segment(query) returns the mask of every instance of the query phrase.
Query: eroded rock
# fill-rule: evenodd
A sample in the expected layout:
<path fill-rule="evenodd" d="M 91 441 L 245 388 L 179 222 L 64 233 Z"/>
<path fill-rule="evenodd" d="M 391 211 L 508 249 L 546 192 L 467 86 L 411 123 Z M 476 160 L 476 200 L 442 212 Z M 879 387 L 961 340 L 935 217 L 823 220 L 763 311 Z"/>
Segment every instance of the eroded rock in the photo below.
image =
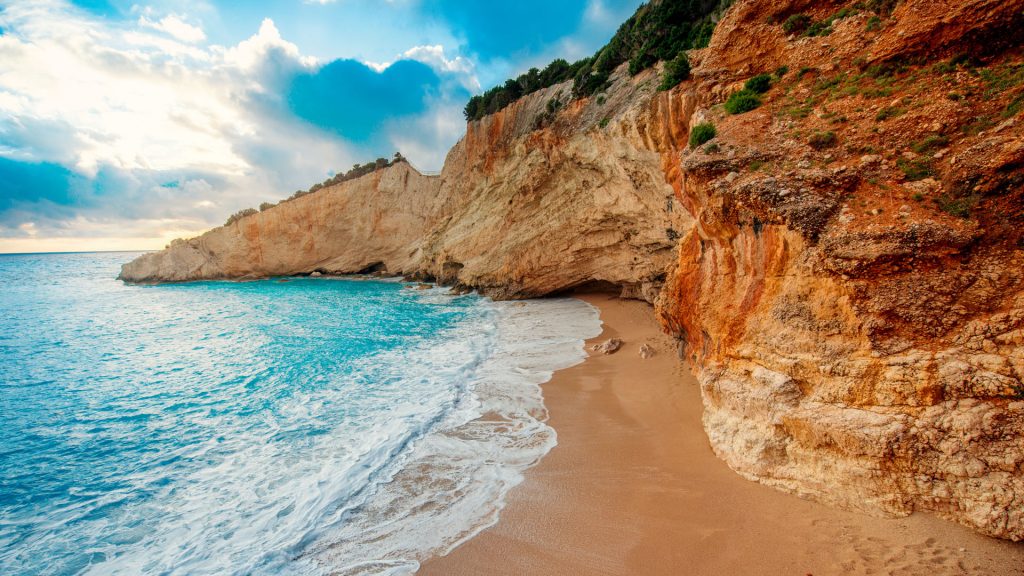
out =
<path fill-rule="evenodd" d="M 623 346 L 623 341 L 617 338 L 613 338 L 601 343 L 595 344 L 591 346 L 591 350 L 607 355 L 617 352 Z"/>

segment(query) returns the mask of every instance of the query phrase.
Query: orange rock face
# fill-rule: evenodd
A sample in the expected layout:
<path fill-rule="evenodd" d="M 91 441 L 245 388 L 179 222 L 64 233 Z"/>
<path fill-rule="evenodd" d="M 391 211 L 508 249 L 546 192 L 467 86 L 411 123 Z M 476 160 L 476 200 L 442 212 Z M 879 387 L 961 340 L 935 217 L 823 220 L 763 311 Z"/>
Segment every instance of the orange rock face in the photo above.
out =
<path fill-rule="evenodd" d="M 422 275 L 503 298 L 533 297 L 596 284 L 655 303 L 657 314 L 701 379 L 707 436 L 718 456 L 750 479 L 830 503 L 876 513 L 903 514 L 927 509 L 993 536 L 1024 540 L 1024 116 L 1024 0 L 900 1 L 891 12 L 875 13 L 854 2 L 739 0 L 718 26 L 709 48 L 691 53 L 693 78 L 671 91 L 658 93 L 654 70 L 632 77 L 620 68 L 606 94 L 573 102 L 569 85 L 553 86 L 467 127 L 467 135 L 450 151 L 440 178 L 422 176 L 404 164 L 285 203 L 125 265 L 121 277 L 133 281 L 171 281 L 321 272 L 355 272 L 371 267 Z M 754 74 L 775 72 L 773 83 L 758 109 L 731 117 L 720 104 Z M 829 26 L 822 36 L 786 35 L 781 23 L 800 11 Z M 719 136 L 695 150 L 686 144 L 691 125 L 714 122 Z"/>
<path fill-rule="evenodd" d="M 879 31 L 867 32 L 869 14 L 857 14 L 835 21 L 832 34 L 822 38 L 785 38 L 759 2 L 740 3 L 720 26 L 697 74 L 719 66 L 736 67 L 750 75 L 786 64 L 791 69 L 765 97 L 764 107 L 732 118 L 712 106 L 737 86 L 726 73 L 687 87 L 704 97 L 696 115 L 715 121 L 720 135 L 715 146 L 681 153 L 684 201 L 698 223 L 680 243 L 679 259 L 657 304 L 665 328 L 680 337 L 702 383 L 706 429 L 715 452 L 743 476 L 823 501 L 866 511 L 900 514 L 927 509 L 997 537 L 1024 540 L 1024 256 L 1020 225 L 1024 182 L 1021 127 L 1011 104 L 1021 91 L 1022 54 L 999 35 L 1020 28 L 1022 2 L 953 2 L 900 2 Z M 803 5 L 821 19 L 849 3 Z M 954 56 L 964 50 L 978 55 L 980 61 L 963 66 Z M 829 133 L 832 144 L 812 147 L 812 135 Z M 930 54 L 929 63 L 891 60 Z M 988 38 L 987 54 L 968 42 Z"/>

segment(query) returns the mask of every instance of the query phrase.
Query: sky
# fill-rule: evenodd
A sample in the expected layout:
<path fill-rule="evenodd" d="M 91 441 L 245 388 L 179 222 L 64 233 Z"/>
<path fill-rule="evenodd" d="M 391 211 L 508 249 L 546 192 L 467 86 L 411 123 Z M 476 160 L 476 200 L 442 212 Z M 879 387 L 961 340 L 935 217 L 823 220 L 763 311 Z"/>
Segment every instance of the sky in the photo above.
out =
<path fill-rule="evenodd" d="M 423 171 L 439 170 L 448 150 L 466 130 L 462 109 L 468 97 L 553 58 L 579 59 L 599 49 L 641 2 L 635 0 L 233 0 L 0 0 L 0 253 L 23 252 L 160 249 L 174 238 L 193 236 L 219 224 L 236 210 L 278 200 L 355 165 L 399 151 Z"/>

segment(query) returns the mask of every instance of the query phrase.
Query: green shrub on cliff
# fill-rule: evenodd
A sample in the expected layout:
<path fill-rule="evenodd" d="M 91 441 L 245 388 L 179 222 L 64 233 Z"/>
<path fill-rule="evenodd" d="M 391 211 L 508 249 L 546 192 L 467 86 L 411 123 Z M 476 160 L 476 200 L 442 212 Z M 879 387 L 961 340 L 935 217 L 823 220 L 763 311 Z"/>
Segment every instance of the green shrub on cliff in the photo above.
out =
<path fill-rule="evenodd" d="M 669 90 L 690 77 L 690 64 L 687 56 L 685 52 L 680 52 L 675 58 L 666 64 L 661 83 L 659 87 L 660 90 Z"/>
<path fill-rule="evenodd" d="M 717 131 L 713 123 L 707 122 L 703 122 L 694 126 L 691 131 L 689 139 L 689 144 L 691 148 L 696 148 L 702 145 L 716 137 Z"/>
<path fill-rule="evenodd" d="M 729 97 L 724 106 L 727 112 L 734 115 L 744 113 L 760 107 L 761 101 L 757 93 L 745 89 L 734 93 Z"/>
<path fill-rule="evenodd" d="M 836 146 L 837 138 L 834 132 L 830 131 L 820 131 L 813 134 L 809 139 L 808 143 L 813 149 L 820 150 Z"/>
<path fill-rule="evenodd" d="M 812 20 L 807 14 L 798 13 L 790 16 L 783 22 L 782 27 L 786 34 L 798 34 L 804 32 L 812 22 Z"/>
<path fill-rule="evenodd" d="M 772 81 L 772 77 L 767 74 L 760 74 L 747 80 L 745 84 L 745 89 L 757 93 L 767 93 L 771 87 Z"/>
<path fill-rule="evenodd" d="M 831 34 L 833 30 L 833 24 L 837 21 L 854 15 L 864 8 L 863 3 L 859 3 L 854 7 L 844 7 L 834 14 L 823 20 L 819 21 L 813 21 L 810 16 L 800 13 L 792 15 L 784 21 L 782 25 L 783 31 L 787 34 L 798 34 L 809 37 L 823 36 L 827 36 Z"/>
<path fill-rule="evenodd" d="M 876 115 L 874 120 L 881 122 L 893 118 L 901 116 L 907 112 L 903 109 L 895 106 L 891 106 L 880 109 Z"/>
<path fill-rule="evenodd" d="M 957 217 L 966 219 L 971 217 L 972 210 L 977 206 L 981 199 L 979 195 L 972 195 L 961 197 L 946 195 L 942 196 L 936 200 L 938 207 L 945 212 Z"/>
<path fill-rule="evenodd" d="M 1017 115 L 1022 110 L 1024 110 L 1024 93 L 1018 95 L 1007 105 L 1002 114 L 1002 118 L 1010 118 Z"/>
<path fill-rule="evenodd" d="M 223 226 L 227 226 L 232 224 L 240 219 L 248 216 L 253 215 L 258 213 L 258 211 L 252 208 L 247 208 L 230 215 Z"/>
<path fill-rule="evenodd" d="M 308 190 L 299 190 L 295 192 L 284 201 L 292 200 L 328 187 L 372 173 L 380 169 L 386 168 L 401 163 L 406 163 L 409 161 L 399 152 L 395 152 L 391 160 L 382 157 L 365 164 L 354 164 L 352 168 L 344 172 L 340 172 L 320 183 L 313 184 Z"/>
<path fill-rule="evenodd" d="M 925 158 L 915 158 L 913 159 L 901 159 L 897 161 L 897 166 L 904 174 L 907 181 L 919 181 L 934 175 L 934 170 L 929 160 Z"/>
<path fill-rule="evenodd" d="M 931 134 L 921 140 L 911 144 L 911 148 L 915 153 L 924 154 L 946 147 L 950 141 L 946 136 L 939 134 Z"/>
<path fill-rule="evenodd" d="M 899 0 L 867 0 L 865 3 L 865 8 L 880 15 L 887 16 L 895 9 L 895 7 L 899 2 Z"/>

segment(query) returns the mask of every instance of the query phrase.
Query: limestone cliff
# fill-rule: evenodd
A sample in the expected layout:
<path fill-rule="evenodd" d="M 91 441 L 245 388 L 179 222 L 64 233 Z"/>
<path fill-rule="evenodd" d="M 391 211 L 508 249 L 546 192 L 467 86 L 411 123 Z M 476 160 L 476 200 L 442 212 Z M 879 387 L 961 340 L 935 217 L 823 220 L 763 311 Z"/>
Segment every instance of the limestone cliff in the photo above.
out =
<path fill-rule="evenodd" d="M 450 151 L 440 177 L 422 176 L 406 162 L 280 204 L 189 240 L 177 241 L 162 252 L 145 255 L 124 266 L 120 277 L 133 283 L 255 277 L 308 273 L 355 273 L 372 265 L 395 274 L 414 274 L 469 286 L 500 298 L 541 296 L 591 283 L 617 286 L 652 303 L 661 287 L 679 236 L 693 225 L 690 213 L 682 209 L 663 172 L 666 159 L 656 149 L 671 150 L 686 136 L 680 100 L 666 94 L 652 95 L 656 79 L 652 71 L 633 79 L 620 70 L 616 89 L 603 104 L 574 102 L 559 115 L 544 115 L 550 101 L 570 103 L 571 85 L 556 85 L 469 126 L 466 136 Z M 604 119 L 616 116 L 615 126 L 601 127 Z M 677 109 L 651 109 L 653 104 Z"/>
<path fill-rule="evenodd" d="M 901 2 L 881 30 L 868 31 L 869 14 L 854 15 L 836 22 L 827 38 L 787 38 L 756 2 L 739 3 L 720 26 L 701 64 L 709 77 L 688 87 L 702 100 L 695 117 L 717 123 L 718 144 L 682 152 L 683 199 L 699 222 L 681 242 L 678 261 L 657 306 L 665 326 L 685 341 L 688 358 L 697 367 L 705 403 L 705 426 L 714 449 L 730 466 L 751 479 L 847 507 L 900 514 L 928 509 L 994 536 L 1024 539 L 1024 258 L 1020 225 L 1024 176 L 1024 140 L 1008 95 L 997 94 L 1024 66 L 1006 31 L 1021 31 L 1021 2 Z M 713 105 L 737 78 L 731 71 L 758 72 L 781 64 L 800 71 L 797 78 L 784 79 L 766 96 L 766 106 L 740 116 L 728 116 Z M 987 63 L 958 64 L 967 39 L 991 50 Z M 815 3 L 812 16 L 824 19 L 843 5 Z M 759 39 L 757 50 L 731 50 L 752 38 Z"/>
<path fill-rule="evenodd" d="M 122 278 L 132 281 L 171 281 L 363 270 L 370 267 L 430 277 L 505 298 L 541 296 L 596 283 L 656 303 L 656 312 L 701 380 L 707 433 L 715 452 L 745 477 L 824 501 L 867 511 L 898 514 L 927 509 L 993 536 L 1024 540 L 1024 128 L 1018 115 L 1024 107 L 1024 0 L 837 2 L 740 0 L 718 25 L 709 48 L 691 53 L 693 77 L 669 92 L 658 92 L 655 70 L 632 77 L 621 67 L 605 94 L 573 101 L 568 84 L 549 87 L 467 127 L 466 136 L 450 151 L 440 178 L 421 176 L 405 163 L 286 203 L 124 265 Z M 749 78 L 764 71 L 777 74 L 759 109 L 731 116 L 720 105 Z M 691 126 L 713 122 L 718 137 L 695 149 L 686 145 Z M 804 35 L 783 26 L 799 13 L 828 33 Z"/>
<path fill-rule="evenodd" d="M 438 200 L 439 178 L 421 175 L 407 163 L 401 162 L 390 168 L 291 200 L 188 240 L 177 240 L 161 252 L 146 254 L 122 267 L 121 278 L 135 282 L 154 282 L 252 278 L 320 272 L 358 272 L 368 268 L 411 269 L 416 261 L 415 249 L 427 229 L 428 219 Z"/>

